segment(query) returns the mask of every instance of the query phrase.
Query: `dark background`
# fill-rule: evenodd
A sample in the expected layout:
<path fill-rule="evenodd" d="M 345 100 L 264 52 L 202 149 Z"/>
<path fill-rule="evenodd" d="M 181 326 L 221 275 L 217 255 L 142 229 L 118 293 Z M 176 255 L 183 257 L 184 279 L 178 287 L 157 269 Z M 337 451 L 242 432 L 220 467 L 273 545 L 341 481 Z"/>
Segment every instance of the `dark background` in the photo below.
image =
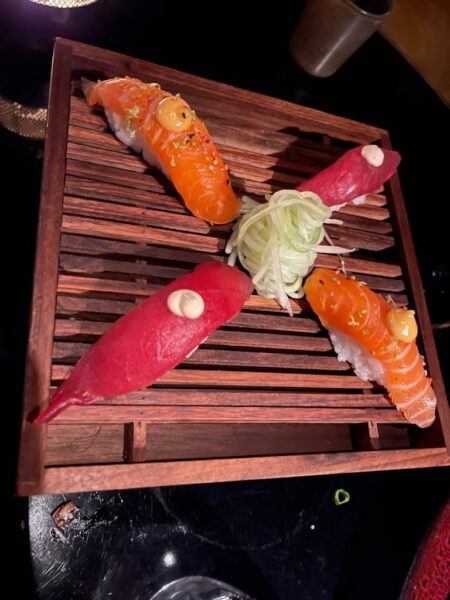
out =
<path fill-rule="evenodd" d="M 228 581 L 259 598 L 397 598 L 418 544 L 448 492 L 448 471 L 440 469 L 399 472 L 166 489 L 185 519 L 195 521 L 181 539 L 174 518 L 163 509 L 157 490 L 79 497 L 90 518 L 105 510 L 112 525 L 89 528 L 71 548 L 80 552 L 77 559 L 57 542 L 48 543 L 51 524 L 46 517 L 62 498 L 35 499 L 32 507 L 44 520 L 41 529 L 29 527 L 35 550 L 48 560 L 47 568 L 61 560 L 75 560 L 74 566 L 42 587 L 41 598 L 91 598 L 89 573 L 98 574 L 94 547 L 111 544 L 108 566 L 128 564 L 117 584 L 140 577 L 150 586 L 170 579 L 172 571 L 148 581 L 141 574 L 153 569 L 168 542 L 175 544 L 184 557 L 172 575 L 207 573 Z M 57 35 L 83 41 L 199 75 L 386 128 L 402 158 L 399 171 L 432 322 L 436 326 L 450 320 L 450 294 L 448 212 L 449 128 L 448 109 L 415 70 L 377 33 L 334 76 L 320 81 L 305 74 L 291 60 L 287 41 L 305 2 L 248 2 L 232 0 L 223 5 L 145 0 L 101 0 L 93 6 L 63 12 L 23 0 L 3 0 L 0 7 L 0 95 L 33 106 L 46 105 L 53 38 Z M 0 128 L 3 232 L 1 237 L 3 286 L 0 331 L 0 364 L 4 394 L 5 491 L 9 508 L 5 514 L 8 546 L 15 552 L 9 573 L 25 597 L 33 598 L 28 541 L 28 502 L 13 498 L 14 479 L 42 161 L 42 143 L 26 140 Z M 449 328 L 437 328 L 435 335 L 444 376 L 449 390 Z M 330 500 L 330 490 L 337 486 L 351 490 L 352 502 L 337 509 Z M 128 534 L 130 518 L 148 533 L 148 547 L 136 546 Z M 194 534 L 205 529 L 217 540 L 226 538 L 222 551 Z M 74 581 L 85 577 L 84 596 L 75 594 Z M 41 587 L 46 576 L 38 560 L 36 574 Z M 89 556 L 91 561 L 86 572 L 76 564 Z M 114 596 L 101 595 L 96 597 L 125 597 L 115 590 Z M 136 590 L 126 597 L 141 597 Z"/>

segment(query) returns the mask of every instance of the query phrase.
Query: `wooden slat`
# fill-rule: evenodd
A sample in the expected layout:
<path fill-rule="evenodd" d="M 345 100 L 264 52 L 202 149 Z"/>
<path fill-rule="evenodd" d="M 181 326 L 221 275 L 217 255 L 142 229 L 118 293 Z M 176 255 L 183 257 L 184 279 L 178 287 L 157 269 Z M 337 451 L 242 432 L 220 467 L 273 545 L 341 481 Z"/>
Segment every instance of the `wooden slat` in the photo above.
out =
<path fill-rule="evenodd" d="M 394 240 L 392 236 L 353 229 L 346 227 L 343 225 L 327 225 L 326 230 L 330 237 L 336 245 L 342 245 L 348 248 L 357 248 L 367 250 L 380 251 L 392 247 L 394 244 Z"/>
<path fill-rule="evenodd" d="M 71 46 L 61 45 L 55 49 L 52 67 L 52 84 L 50 92 L 44 162 L 44 175 L 41 193 L 41 201 L 37 237 L 37 248 L 34 275 L 31 318 L 28 342 L 24 391 L 24 403 L 20 452 L 18 464 L 18 491 L 22 494 L 31 494 L 41 487 L 43 474 L 45 443 L 45 429 L 33 427 L 30 422 L 30 414 L 43 407 L 47 399 L 50 380 L 52 337 L 55 308 L 61 218 L 62 214 L 61 198 L 64 185 L 64 171 L 70 89 L 70 66 L 72 51 Z"/>
<path fill-rule="evenodd" d="M 178 484 L 203 483 L 305 476 L 367 471 L 378 471 L 408 468 L 419 468 L 448 465 L 450 461 L 445 450 L 440 448 L 359 452 L 342 452 L 311 455 L 246 458 L 161 462 L 130 465 L 100 465 L 80 467 L 46 468 L 44 484 L 40 492 L 48 494 L 65 492 L 92 491 L 100 489 L 107 489 L 151 487 Z"/>
<path fill-rule="evenodd" d="M 205 252 L 200 252 L 172 247 L 167 248 L 148 244 L 130 242 L 118 240 L 112 240 L 72 234 L 62 233 L 61 238 L 61 247 L 63 251 L 94 256 L 124 256 L 128 258 L 138 259 L 145 258 L 155 261 L 168 261 L 171 263 L 187 263 L 190 270 L 195 265 L 203 262 L 213 260 L 223 262 L 225 259 L 223 255 L 213 254 Z"/>
<path fill-rule="evenodd" d="M 131 393 L 102 401 L 102 404 L 125 405 L 161 405 L 168 404 L 176 406 L 188 405 L 199 406 L 235 406 L 239 407 L 256 406 L 305 407 L 352 408 L 379 408 L 395 410 L 386 395 L 371 393 L 326 393 L 314 391 L 310 392 L 263 391 L 259 390 L 246 391 L 220 390 L 195 390 L 185 389 L 182 393 L 177 389 L 149 389 Z"/>
<path fill-rule="evenodd" d="M 237 388 L 244 387 L 251 388 L 284 389 L 288 388 L 321 389 L 358 389 L 374 389 L 372 384 L 364 381 L 353 375 L 344 375 L 289 373 L 242 371 L 195 370 L 179 368 L 166 373 L 158 380 L 156 385 L 209 387 L 224 388 Z M 52 381 L 59 381 L 66 379 L 72 370 L 71 366 L 55 364 L 52 369 Z"/>
<path fill-rule="evenodd" d="M 124 223 L 119 223 L 102 219 L 94 219 L 79 217 L 64 214 L 62 224 L 62 231 L 91 236 L 107 238 L 114 238 L 146 243 L 158 243 L 164 245 L 172 245 L 176 247 L 189 248 L 206 252 L 217 252 L 224 249 L 226 241 L 220 238 L 205 236 L 189 233 L 184 233 Z"/>
<path fill-rule="evenodd" d="M 349 367 L 347 363 L 339 362 L 335 356 L 306 355 L 268 352 L 252 352 L 233 349 L 233 353 L 229 350 L 207 349 L 201 348 L 181 363 L 185 365 L 192 365 L 212 367 L 240 367 L 279 370 L 348 371 Z M 64 342 L 55 342 L 53 348 L 53 359 L 57 362 L 73 362 L 79 359 L 84 352 L 89 348 L 88 344 Z M 311 342 L 322 341 L 312 338 Z"/>
<path fill-rule="evenodd" d="M 347 228 L 382 234 L 392 233 L 392 224 L 388 221 L 384 221 L 372 219 L 366 217 L 343 213 L 339 211 L 333 215 L 333 218 L 341 219 Z"/>
<path fill-rule="evenodd" d="M 203 234 L 217 233 L 221 231 L 221 228 L 213 227 L 191 215 L 178 215 L 174 217 L 173 213 L 162 211 L 164 210 L 152 210 L 141 207 L 120 205 L 108 202 L 101 202 L 70 196 L 65 196 L 63 206 L 65 214 L 76 215 L 97 218 L 108 216 L 108 220 L 111 220 L 128 223 L 138 223 L 142 225 L 147 225 L 159 228 Z"/>
<path fill-rule="evenodd" d="M 204 422 L 219 423 L 287 423 L 291 422 L 304 423 L 365 423 L 369 421 L 384 423 L 406 423 L 405 419 L 398 411 L 367 408 L 331 408 L 251 407 L 220 407 L 164 406 L 113 406 L 91 405 L 89 406 L 72 406 L 55 417 L 55 423 L 81 422 L 88 423 L 126 423 L 131 420 L 148 423 L 200 423 Z"/>
<path fill-rule="evenodd" d="M 134 173 L 121 170 L 102 165 L 94 164 L 72 159 L 67 159 L 66 164 L 66 173 L 72 176 L 81 177 L 85 179 L 91 179 L 97 182 L 112 184 L 135 189 L 139 189 L 164 194 L 168 191 L 173 192 L 173 188 L 169 182 L 165 180 L 163 175 L 155 169 L 150 170 L 150 167 L 148 173 Z"/>
<path fill-rule="evenodd" d="M 166 212 L 174 212 L 188 215 L 188 212 L 180 198 L 176 198 L 169 194 L 162 191 L 155 191 L 114 184 L 76 176 L 67 175 L 65 183 L 65 194 L 77 197 L 82 197 L 138 206 L 142 205 L 154 209 L 159 210 L 163 207 Z"/>
<path fill-rule="evenodd" d="M 302 315 L 297 318 L 291 318 L 286 315 L 278 316 L 263 314 L 246 313 L 242 312 L 229 322 L 222 327 L 228 328 L 231 327 L 237 328 L 260 329 L 264 331 L 273 330 L 280 332 L 305 333 L 317 333 L 323 331 L 317 322 Z"/>
<path fill-rule="evenodd" d="M 157 265 L 141 261 L 137 262 L 123 261 L 66 254 L 62 253 L 60 256 L 60 268 L 61 272 L 75 274 L 83 273 L 92 275 L 105 274 L 136 275 L 144 278 L 148 278 L 169 280 L 167 283 L 190 272 L 191 269 Z"/>
<path fill-rule="evenodd" d="M 347 271 L 351 273 L 367 275 L 368 274 L 377 275 L 385 277 L 396 277 L 401 276 L 402 272 L 400 266 L 393 264 L 374 261 L 370 261 L 365 259 L 358 259 L 345 256 L 344 260 Z M 336 269 L 341 269 L 341 262 L 339 257 L 319 254 L 316 260 L 315 266 Z"/>
<path fill-rule="evenodd" d="M 348 204 L 340 209 L 337 215 L 341 214 L 345 214 L 358 216 L 363 217 L 369 219 L 373 219 L 382 221 L 390 218 L 390 214 L 388 209 L 376 206 L 373 206 L 367 203 L 365 203 L 360 205 Z"/>

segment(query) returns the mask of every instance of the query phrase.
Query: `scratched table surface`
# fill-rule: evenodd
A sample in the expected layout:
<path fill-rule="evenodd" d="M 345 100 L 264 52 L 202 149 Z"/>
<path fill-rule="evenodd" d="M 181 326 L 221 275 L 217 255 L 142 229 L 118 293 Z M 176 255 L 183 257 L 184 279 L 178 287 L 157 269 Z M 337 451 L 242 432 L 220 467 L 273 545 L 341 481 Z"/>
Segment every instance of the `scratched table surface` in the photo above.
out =
<path fill-rule="evenodd" d="M 42 157 L 40 145 L 0 129 L 4 189 L 13 189 L 12 201 L 2 203 L 5 231 L 1 238 L 2 256 L 15 258 L 3 261 L 3 279 L 10 293 L 2 293 L 0 364 L 6 391 L 3 406 L 4 438 L 8 447 L 6 488 L 10 505 L 5 517 L 6 545 L 15 556 L 6 571 L 19 597 L 44 599 L 149 598 L 166 583 L 183 576 L 203 575 L 227 582 L 256 599 L 333 598 L 397 599 L 417 547 L 448 491 L 448 470 L 438 469 L 287 480 L 74 495 L 69 498 L 80 506 L 80 518 L 66 534 L 57 531 L 49 513 L 66 499 L 56 495 L 12 500 L 21 398 Z M 61 35 L 221 81 L 383 127 L 390 131 L 394 147 L 403 155 L 400 175 L 439 351 L 441 365 L 448 363 L 449 329 L 442 326 L 449 320 L 450 268 L 447 222 L 429 208 L 447 187 L 447 155 L 439 150 L 439 139 L 449 139 L 448 110 L 406 62 L 379 36 L 373 37 L 333 78 L 317 81 L 301 73 L 290 60 L 286 42 L 303 3 L 273 13 L 273 3 L 261 2 L 257 11 L 231 0 L 221 19 L 221 29 L 211 28 L 182 47 L 167 43 L 162 28 L 153 25 L 171 18 L 173 39 L 184 40 L 186 15 L 170 14 L 172 3 L 151 2 L 152 15 L 143 15 L 136 9 L 137 0 L 124 3 L 100 2 L 59 24 L 41 13 L 45 8 L 23 0 L 5 1 L 0 8 L 21 6 L 20 20 L 13 22 L 0 18 L 1 67 L 0 94 L 27 103 L 38 103 L 45 95 L 53 35 Z M 330 499 L 334 489 L 341 487 L 351 492 L 350 503 L 336 508 Z M 205 35 L 214 51 L 205 58 Z M 442 369 L 448 387 L 450 370 Z"/>
<path fill-rule="evenodd" d="M 442 502 L 446 487 L 437 469 L 429 469 L 423 477 L 414 471 L 387 474 L 367 474 L 279 480 L 270 483 L 263 481 L 69 495 L 81 510 L 76 519 L 62 532 L 50 516 L 54 509 L 70 498 L 62 496 L 35 496 L 30 501 L 31 552 L 39 598 L 51 600 L 100 600 L 126 597 L 135 600 L 148 600 L 165 585 L 184 577 L 203 576 L 229 584 L 256 600 L 311 600 L 341 598 L 397 598 L 422 534 L 433 517 L 436 503 Z M 427 495 L 422 497 L 420 514 L 411 525 L 410 510 L 399 511 L 396 507 L 411 506 L 411 490 L 419 479 Z M 337 507 L 333 502 L 334 491 L 341 488 L 350 493 L 350 502 Z M 234 597 L 204 594 L 201 600 L 241 600 Z M 192 600 L 190 595 L 182 595 L 179 600 Z"/>

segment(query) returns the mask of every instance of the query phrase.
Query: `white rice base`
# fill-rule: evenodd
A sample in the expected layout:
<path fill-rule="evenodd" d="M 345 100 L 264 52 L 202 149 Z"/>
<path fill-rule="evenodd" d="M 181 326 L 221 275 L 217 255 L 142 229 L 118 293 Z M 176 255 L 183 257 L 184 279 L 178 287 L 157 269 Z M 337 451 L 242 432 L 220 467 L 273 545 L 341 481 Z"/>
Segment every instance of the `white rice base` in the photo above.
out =
<path fill-rule="evenodd" d="M 330 208 L 332 212 L 339 210 L 343 207 L 350 203 L 354 204 L 355 205 L 360 205 L 364 204 L 366 200 L 367 194 L 366 194 L 359 196 L 348 202 L 345 202 L 340 204 L 336 204 L 329 207 Z"/>
<path fill-rule="evenodd" d="M 337 329 L 331 327 L 329 330 L 330 338 L 339 361 L 350 363 L 356 374 L 360 378 L 365 381 L 374 381 L 381 385 L 385 386 L 385 371 L 382 363 L 373 356 L 348 335 L 343 333 Z"/>
<path fill-rule="evenodd" d="M 164 167 L 160 162 L 156 154 L 148 143 L 142 139 L 142 137 L 139 131 L 135 131 L 130 134 L 129 130 L 127 129 L 125 119 L 122 118 L 110 109 L 105 109 L 105 114 L 108 120 L 109 125 L 114 132 L 116 136 L 121 142 L 130 147 L 136 152 L 138 153 L 142 152 L 144 158 L 147 163 L 158 168 L 170 179 L 169 175 Z"/>

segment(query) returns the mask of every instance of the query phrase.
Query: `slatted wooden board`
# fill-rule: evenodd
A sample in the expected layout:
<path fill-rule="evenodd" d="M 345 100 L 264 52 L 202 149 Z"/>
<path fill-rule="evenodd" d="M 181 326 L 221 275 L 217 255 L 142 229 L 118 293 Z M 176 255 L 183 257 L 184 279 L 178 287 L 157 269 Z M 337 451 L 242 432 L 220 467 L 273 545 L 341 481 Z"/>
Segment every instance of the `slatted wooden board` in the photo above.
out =
<path fill-rule="evenodd" d="M 372 288 L 416 307 L 422 332 L 422 344 L 439 400 L 439 416 L 432 428 L 423 432 L 409 425 L 390 404 L 382 389 L 358 379 L 346 365 L 337 361 L 328 338 L 305 302 L 291 302 L 296 317 L 291 318 L 273 301 L 253 295 L 238 317 L 211 335 L 197 352 L 148 389 L 86 407 L 70 407 L 47 426 L 31 426 L 30 417 L 47 404 L 51 391 L 69 374 L 75 362 L 111 323 L 155 290 L 206 260 L 222 260 L 230 226 L 211 227 L 188 213 L 168 181 L 113 136 L 101 111 L 87 106 L 79 90 L 79 77 L 102 78 L 128 75 L 160 83 L 163 88 L 182 94 L 205 121 L 228 165 L 235 191 L 255 196 L 293 186 L 326 166 L 355 144 L 376 142 L 389 147 L 388 134 L 383 130 L 209 81 L 152 64 L 66 40 L 56 40 L 54 55 L 24 403 L 24 415 L 18 479 L 19 494 L 50 493 L 366 470 L 389 469 L 446 464 L 450 433 L 448 408 L 397 176 L 382 193 L 373 194 L 363 206 L 348 206 L 339 211 L 344 225 L 327 228 L 334 242 L 358 248 L 345 265 Z M 317 265 L 339 267 L 336 257 L 320 256 Z"/>

